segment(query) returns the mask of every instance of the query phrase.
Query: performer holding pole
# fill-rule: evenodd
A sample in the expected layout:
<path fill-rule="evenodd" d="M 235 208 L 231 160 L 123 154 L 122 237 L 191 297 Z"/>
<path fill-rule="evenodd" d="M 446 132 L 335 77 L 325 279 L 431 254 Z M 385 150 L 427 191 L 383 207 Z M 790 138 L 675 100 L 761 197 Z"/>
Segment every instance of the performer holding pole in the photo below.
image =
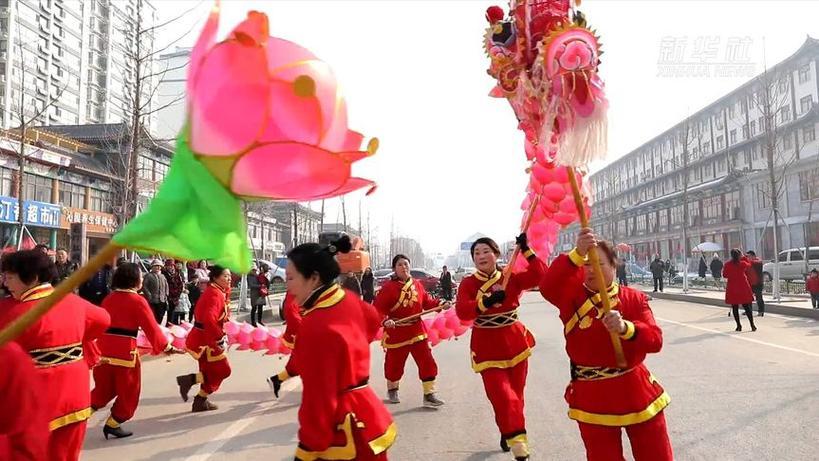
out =
<path fill-rule="evenodd" d="M 54 307 L 18 335 L 15 340 L 32 358 L 38 375 L 40 395 L 39 405 L 47 411 L 50 431 L 47 447 L 50 461 L 76 461 L 79 457 L 86 429 L 86 423 L 92 412 L 90 405 L 90 384 L 89 365 L 85 352 L 92 341 L 101 335 L 109 325 L 110 318 L 106 311 L 86 301 L 72 293 L 57 302 Z M 56 277 L 55 265 L 46 254 L 38 250 L 24 250 L 4 255 L 2 259 L 2 269 L 6 286 L 13 296 L 0 324 L 4 326 L 28 312 L 42 299 L 51 295 L 54 290 L 49 282 Z"/>
<path fill-rule="evenodd" d="M 571 363 L 571 380 L 564 395 L 569 405 L 569 417 L 578 423 L 589 461 L 623 459 L 620 429 L 624 428 L 630 440 L 635 461 L 671 461 L 673 457 L 663 410 L 671 400 L 643 363 L 646 354 L 659 352 L 662 346 L 662 332 L 655 321 L 646 296 L 638 290 L 619 286 L 615 283 L 615 251 L 611 244 L 598 240 L 590 228 L 582 228 L 577 239 L 576 248 L 567 254 L 560 255 L 550 266 L 540 285 L 540 290 L 545 298 L 559 309 L 566 340 L 566 350 Z M 607 290 L 603 297 L 597 289 L 596 274 L 590 262 L 593 251 L 597 254 Z M 620 367 L 610 339 L 612 333 L 621 339 L 626 366 Z M 614 310 L 607 311 L 602 301 L 608 298 Z"/>
<path fill-rule="evenodd" d="M 425 309 L 430 309 L 440 305 L 439 301 L 427 293 L 421 283 L 411 277 L 410 260 L 407 256 L 400 254 L 392 259 L 393 277 L 383 285 L 374 302 L 374 306 L 386 317 L 383 323 L 385 330 L 382 340 L 382 346 L 386 350 L 384 367 L 387 384 L 389 403 L 400 404 L 399 391 L 399 384 L 404 372 L 405 363 L 410 353 L 416 362 L 423 387 L 423 407 L 438 408 L 445 404 L 437 398 L 435 386 L 438 370 L 424 326 L 419 314 L 423 313 Z M 443 305 L 447 308 L 451 305 L 447 302 Z"/>
<path fill-rule="evenodd" d="M 298 448 L 294 459 L 304 461 L 340 459 L 362 461 L 387 460 L 387 451 L 396 438 L 397 430 L 390 414 L 369 386 L 370 358 L 370 345 L 380 327 L 380 317 L 374 308 L 354 294 L 343 289 L 335 281 L 341 271 L 333 255 L 339 252 L 348 252 L 352 246 L 347 236 L 325 248 L 315 243 L 300 244 L 288 254 L 289 262 L 286 267 L 288 291 L 293 295 L 295 303 L 304 307 L 302 324 L 299 333 L 299 345 L 294 351 L 303 385 L 303 396 L 299 415 Z"/>
<path fill-rule="evenodd" d="M 524 411 L 524 391 L 528 369 L 528 359 L 535 344 L 534 337 L 518 318 L 517 310 L 522 292 L 537 286 L 545 271 L 545 266 L 528 247 L 527 237 L 524 232 L 516 240 L 522 254 L 528 260 L 528 267 L 525 272 L 516 274 L 510 272 L 506 288 L 502 286 L 502 273 L 497 266 L 497 261 L 501 253 L 497 243 L 488 238 L 480 238 L 471 245 L 471 253 L 477 272 L 463 279 L 459 287 L 456 306 L 458 317 L 465 321 L 474 321 L 471 340 L 472 367 L 475 372 L 481 374 L 486 394 L 493 408 L 496 422 L 501 434 L 500 445 L 503 451 L 511 451 L 517 461 L 529 459 L 529 450 Z"/>
<path fill-rule="evenodd" d="M 280 339 L 285 346 L 294 351 L 297 336 L 302 322 L 301 309 L 295 302 L 293 297 L 290 293 L 286 293 L 283 302 L 283 308 L 286 324 L 286 328 Z M 266 381 L 273 391 L 276 398 L 278 398 L 283 383 L 287 380 L 298 375 L 298 369 L 292 351 L 284 370 L 277 374 L 269 377 Z"/>
<path fill-rule="evenodd" d="M 93 374 L 95 386 L 91 393 L 91 407 L 95 411 L 105 407 L 111 400 L 115 399 L 108 419 L 103 427 L 103 434 L 106 439 L 110 436 L 120 438 L 132 436 L 132 432 L 124 430 L 120 425 L 132 418 L 138 406 L 141 388 L 141 364 L 136 340 L 139 330 L 143 330 L 152 347 L 154 354 L 178 351 L 170 345 L 156 322 L 151 308 L 145 298 L 137 293 L 142 284 L 142 275 L 138 264 L 125 262 L 119 265 L 114 273 L 112 280 L 112 292 L 102 301 L 102 308 L 108 312 L 111 318 L 111 325 L 97 342 L 101 353 L 101 364 L 94 368 Z"/>
<path fill-rule="evenodd" d="M 230 376 L 231 370 L 226 354 L 227 342 L 224 325 L 228 320 L 231 271 L 215 264 L 209 268 L 210 283 L 202 294 L 195 307 L 195 323 L 186 340 L 186 347 L 189 354 L 199 361 L 199 372 L 176 377 L 182 399 L 187 403 L 189 390 L 195 384 L 200 384 L 200 389 L 192 404 L 192 412 L 199 412 L 217 410 L 217 406 L 209 401 L 208 397 L 218 390 L 223 380 Z"/>

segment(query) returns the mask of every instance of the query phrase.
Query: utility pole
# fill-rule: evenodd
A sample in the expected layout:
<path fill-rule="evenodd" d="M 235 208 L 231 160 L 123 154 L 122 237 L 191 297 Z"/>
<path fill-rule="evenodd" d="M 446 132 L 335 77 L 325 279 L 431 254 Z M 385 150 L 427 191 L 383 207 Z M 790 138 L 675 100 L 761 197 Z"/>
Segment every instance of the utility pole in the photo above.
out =
<path fill-rule="evenodd" d="M 293 217 L 292 221 L 293 225 L 293 249 L 299 244 L 298 225 L 298 210 L 299 204 L 293 201 L 293 211 L 292 209 Z"/>
<path fill-rule="evenodd" d="M 348 230 L 347 223 L 346 204 L 344 196 L 341 196 L 340 200 L 342 209 L 343 231 L 346 233 Z"/>
<path fill-rule="evenodd" d="M 362 220 L 361 205 L 361 199 L 359 199 L 358 208 L 358 232 L 359 234 L 363 234 Z"/>
<path fill-rule="evenodd" d="M 320 226 L 319 233 L 323 232 L 324 226 L 325 205 L 325 201 L 326 200 L 322 199 L 321 203 L 321 207 Z"/>

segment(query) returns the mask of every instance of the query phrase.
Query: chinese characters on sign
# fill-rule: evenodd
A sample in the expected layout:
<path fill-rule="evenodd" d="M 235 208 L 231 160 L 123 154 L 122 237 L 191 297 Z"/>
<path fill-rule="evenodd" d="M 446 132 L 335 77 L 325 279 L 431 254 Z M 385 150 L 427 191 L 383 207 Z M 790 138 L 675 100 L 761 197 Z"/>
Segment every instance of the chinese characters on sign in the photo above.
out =
<path fill-rule="evenodd" d="M 116 217 L 110 214 L 69 207 L 63 207 L 62 213 L 63 219 L 61 227 L 66 228 L 70 228 L 72 224 L 87 224 L 87 231 L 95 233 L 102 233 L 111 234 L 116 231 L 117 223 Z"/>
<path fill-rule="evenodd" d="M 23 206 L 23 216 L 25 224 L 34 226 L 43 227 L 56 228 L 60 227 L 61 213 L 61 208 L 56 205 L 42 202 L 30 201 L 24 201 Z M 11 197 L 0 197 L 0 222 L 15 223 L 19 222 L 19 212 L 18 199 Z"/>
<path fill-rule="evenodd" d="M 750 52 L 754 40 L 750 37 L 729 37 L 723 41 L 723 37 L 717 36 L 700 36 L 693 39 L 687 36 L 665 36 L 660 41 L 657 76 L 664 77 L 712 78 L 753 77 L 756 72 L 756 65 L 751 61 Z"/>

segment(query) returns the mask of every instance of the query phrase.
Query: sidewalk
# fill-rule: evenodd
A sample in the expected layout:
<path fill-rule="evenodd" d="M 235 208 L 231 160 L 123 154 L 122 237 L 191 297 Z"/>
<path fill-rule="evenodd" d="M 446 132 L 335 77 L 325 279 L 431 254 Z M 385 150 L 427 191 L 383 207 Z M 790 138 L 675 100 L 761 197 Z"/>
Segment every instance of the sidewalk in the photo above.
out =
<path fill-rule="evenodd" d="M 672 287 L 666 287 L 663 292 L 653 293 L 653 287 L 639 283 L 634 286 L 654 298 L 690 302 L 729 308 L 724 301 L 724 291 L 711 290 L 698 287 L 694 289 L 690 288 L 688 293 L 683 293 L 682 288 Z M 819 319 L 819 310 L 812 309 L 810 298 L 792 295 L 782 296 L 780 300 L 775 302 L 770 295 L 764 296 L 765 304 L 765 312 L 805 318 Z M 757 309 L 756 302 L 751 305 L 756 314 Z"/>
<path fill-rule="evenodd" d="M 284 299 L 284 293 L 278 293 L 268 296 L 268 303 L 263 310 L 262 319 L 263 322 L 268 325 L 279 325 L 283 323 L 283 319 L 279 315 L 279 309 Z M 248 300 L 246 304 L 246 310 L 239 311 L 239 300 L 231 300 L 230 305 L 231 315 L 233 319 L 240 323 L 247 321 L 249 324 L 250 308 L 250 301 Z"/>

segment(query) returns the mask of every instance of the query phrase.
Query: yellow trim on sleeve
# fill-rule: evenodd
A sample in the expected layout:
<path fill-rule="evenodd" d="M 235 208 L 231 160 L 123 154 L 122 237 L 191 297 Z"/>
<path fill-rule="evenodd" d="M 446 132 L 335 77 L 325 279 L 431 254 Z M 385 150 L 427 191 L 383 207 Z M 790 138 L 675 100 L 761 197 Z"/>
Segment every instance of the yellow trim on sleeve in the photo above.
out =
<path fill-rule="evenodd" d="M 529 257 L 535 256 L 535 254 L 531 249 L 527 249 L 524 253 L 523 251 L 523 255 L 527 260 L 531 258 Z"/>
<path fill-rule="evenodd" d="M 62 427 L 87 420 L 92 415 L 92 411 L 90 407 L 70 413 L 66 415 L 53 419 L 49 424 L 49 430 L 53 431 Z"/>
<path fill-rule="evenodd" d="M 373 440 L 368 443 L 375 456 L 385 451 L 392 446 L 396 438 L 398 433 L 396 424 L 393 421 L 387 429 L 385 433 L 381 436 Z"/>
<path fill-rule="evenodd" d="M 348 413 L 345 417 L 344 422 L 338 425 L 337 429 L 344 432 L 346 442 L 344 446 L 331 446 L 321 452 L 313 451 L 309 451 L 302 448 L 298 447 L 295 454 L 296 458 L 303 461 L 326 460 L 354 460 L 357 456 L 352 430 L 352 414 Z"/>
<path fill-rule="evenodd" d="M 484 305 L 484 301 L 483 303 L 484 298 L 482 295 L 477 301 L 477 306 L 480 313 L 484 313 L 488 308 Z"/>
<path fill-rule="evenodd" d="M 393 344 L 387 343 L 388 336 L 389 335 L 385 334 L 382 340 L 382 347 L 386 349 L 391 349 L 398 348 L 406 346 L 411 345 L 424 340 L 429 336 L 425 333 L 419 335 L 402 342 Z"/>
<path fill-rule="evenodd" d="M 129 368 L 134 368 L 138 359 L 138 353 L 135 349 L 131 351 L 132 356 L 132 360 L 127 360 L 111 357 L 104 356 L 100 357 L 101 363 L 117 366 Z"/>
<path fill-rule="evenodd" d="M 637 412 L 621 415 L 597 414 L 583 411 L 578 409 L 570 408 L 568 412 L 569 418 L 576 421 L 592 424 L 614 427 L 620 427 L 633 425 L 642 423 L 651 419 L 662 411 L 670 402 L 670 396 L 664 391 L 660 396 L 651 403 L 644 410 Z"/>
<path fill-rule="evenodd" d="M 577 248 L 573 248 L 568 254 L 570 259 L 575 266 L 582 266 L 586 263 L 588 259 L 588 255 L 582 256 L 578 253 Z"/>
<path fill-rule="evenodd" d="M 503 369 L 508 368 L 512 368 L 530 357 L 532 353 L 531 348 L 528 348 L 511 359 L 507 360 L 484 361 L 477 364 L 474 359 L 474 351 L 472 355 L 472 368 L 477 374 L 490 368 L 499 368 Z"/>
<path fill-rule="evenodd" d="M 627 328 L 625 333 L 620 335 L 621 338 L 625 340 L 629 340 L 633 338 L 636 332 L 635 326 L 634 323 L 628 320 L 624 320 L 625 324 L 626 324 Z"/>

